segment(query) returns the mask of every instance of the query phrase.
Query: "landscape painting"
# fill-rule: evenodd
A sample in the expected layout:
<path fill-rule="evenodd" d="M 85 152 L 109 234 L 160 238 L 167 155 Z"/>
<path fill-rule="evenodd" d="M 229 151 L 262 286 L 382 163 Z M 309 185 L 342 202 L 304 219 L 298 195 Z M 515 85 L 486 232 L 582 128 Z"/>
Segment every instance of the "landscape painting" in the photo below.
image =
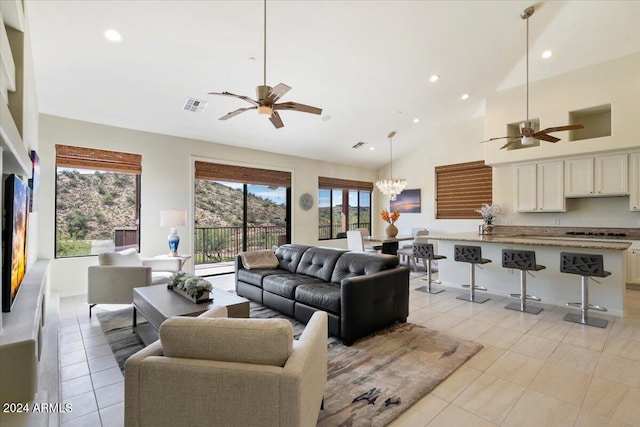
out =
<path fill-rule="evenodd" d="M 27 259 L 27 229 L 28 209 L 29 189 L 21 179 L 14 174 L 10 174 L 5 182 L 5 232 L 2 287 L 2 311 L 6 312 L 10 311 L 26 271 Z"/>
<path fill-rule="evenodd" d="M 421 189 L 411 189 L 409 190 L 405 190 L 397 196 L 396 200 L 390 202 L 390 211 L 396 211 L 396 210 L 400 213 L 421 213 Z"/>

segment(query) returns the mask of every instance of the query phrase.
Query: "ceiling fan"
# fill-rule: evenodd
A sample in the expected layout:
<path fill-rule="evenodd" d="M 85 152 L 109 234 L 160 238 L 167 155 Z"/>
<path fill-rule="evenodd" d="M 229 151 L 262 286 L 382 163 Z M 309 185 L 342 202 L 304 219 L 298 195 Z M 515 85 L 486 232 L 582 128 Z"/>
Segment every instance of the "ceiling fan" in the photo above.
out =
<path fill-rule="evenodd" d="M 582 129 L 585 127 L 581 124 L 561 126 L 547 128 L 536 132 L 533 128 L 532 122 L 529 121 L 529 19 L 533 14 L 535 10 L 534 6 L 530 6 L 523 11 L 520 15 L 521 18 L 527 21 L 526 40 L 526 121 L 520 124 L 520 135 L 515 136 L 495 137 L 481 142 L 483 143 L 503 139 L 508 139 L 508 142 L 499 149 L 503 149 L 519 141 L 525 146 L 533 144 L 535 139 L 541 140 L 554 143 L 561 139 L 550 135 L 548 133 L 571 130 Z"/>
<path fill-rule="evenodd" d="M 282 83 L 272 87 L 266 85 L 266 24 L 267 20 L 266 13 L 266 0 L 264 0 L 264 23 L 263 66 L 263 85 L 256 87 L 256 95 L 257 101 L 246 96 L 238 95 L 228 92 L 211 92 L 208 94 L 227 96 L 238 98 L 247 102 L 253 106 L 237 109 L 219 118 L 219 120 L 226 120 L 236 116 L 246 111 L 257 109 L 259 115 L 268 115 L 271 122 L 277 129 L 284 126 L 283 122 L 278 112 L 280 110 L 298 111 L 308 113 L 320 115 L 323 109 L 294 102 L 275 103 L 292 88 Z"/>

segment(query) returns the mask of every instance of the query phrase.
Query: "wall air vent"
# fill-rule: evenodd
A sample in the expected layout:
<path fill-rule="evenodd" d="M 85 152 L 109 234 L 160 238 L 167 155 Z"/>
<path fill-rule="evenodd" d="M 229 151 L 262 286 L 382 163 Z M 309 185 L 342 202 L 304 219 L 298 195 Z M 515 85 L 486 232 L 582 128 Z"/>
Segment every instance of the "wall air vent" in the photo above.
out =
<path fill-rule="evenodd" d="M 361 141 L 352 146 L 352 148 L 357 149 L 358 149 L 365 145 L 366 143 Z"/>
<path fill-rule="evenodd" d="M 208 103 L 207 101 L 200 100 L 193 98 L 187 98 L 184 106 L 184 110 L 185 110 L 193 112 L 198 112 L 202 113 L 206 107 L 207 107 Z"/>

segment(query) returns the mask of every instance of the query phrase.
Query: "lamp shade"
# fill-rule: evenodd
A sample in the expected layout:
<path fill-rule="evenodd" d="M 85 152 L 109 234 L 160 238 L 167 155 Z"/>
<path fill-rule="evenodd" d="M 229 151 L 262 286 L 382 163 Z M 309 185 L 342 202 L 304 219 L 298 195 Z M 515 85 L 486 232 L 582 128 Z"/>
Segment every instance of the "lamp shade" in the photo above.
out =
<path fill-rule="evenodd" d="M 186 210 L 173 210 L 165 210 L 161 211 L 160 227 L 171 227 L 186 226 Z"/>

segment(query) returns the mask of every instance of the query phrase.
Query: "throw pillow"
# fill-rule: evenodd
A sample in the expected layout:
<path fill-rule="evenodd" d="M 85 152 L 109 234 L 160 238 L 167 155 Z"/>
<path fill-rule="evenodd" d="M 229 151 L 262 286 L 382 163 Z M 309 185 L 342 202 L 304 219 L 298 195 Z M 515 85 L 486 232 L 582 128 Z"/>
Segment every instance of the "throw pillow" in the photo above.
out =
<path fill-rule="evenodd" d="M 279 264 L 279 261 L 275 254 L 270 250 L 262 250 L 258 251 L 254 251 L 242 252 L 240 254 L 243 265 L 245 269 L 270 269 L 277 268 Z"/>

